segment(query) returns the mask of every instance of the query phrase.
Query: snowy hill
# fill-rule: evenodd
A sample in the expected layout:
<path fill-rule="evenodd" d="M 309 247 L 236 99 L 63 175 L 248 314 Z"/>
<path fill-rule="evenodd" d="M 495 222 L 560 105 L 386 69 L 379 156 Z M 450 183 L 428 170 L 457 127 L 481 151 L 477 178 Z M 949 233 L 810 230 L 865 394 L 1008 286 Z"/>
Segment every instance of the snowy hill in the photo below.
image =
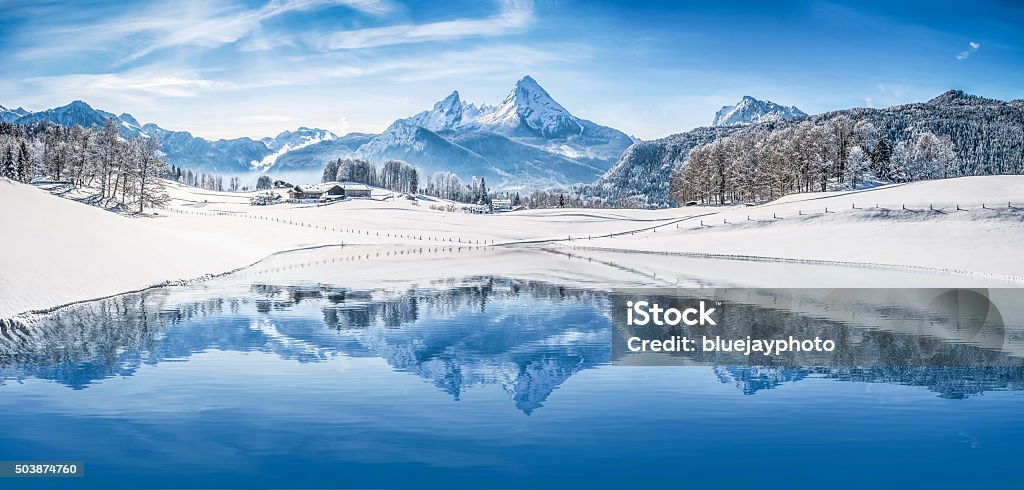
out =
<path fill-rule="evenodd" d="M 683 165 L 691 149 L 722 137 L 748 132 L 777 130 L 803 123 L 821 125 L 842 116 L 858 121 L 870 122 L 877 130 L 878 136 L 886 138 L 892 147 L 909 141 L 922 131 L 928 131 L 940 137 L 948 138 L 967 175 L 1011 174 L 1024 172 L 1024 105 L 1019 101 L 1007 102 L 979 97 L 951 90 L 925 103 L 914 103 L 882 109 L 858 108 L 835 111 L 796 120 L 782 119 L 753 125 L 700 128 L 652 141 L 638 143 L 625 152 L 619 162 L 593 184 L 581 188 L 584 194 L 605 199 L 618 205 L 662 207 L 674 205 L 668 196 L 669 181 L 673 171 Z"/>
<path fill-rule="evenodd" d="M 396 278 L 428 284 L 440 278 L 495 274 L 564 283 L 577 281 L 604 288 L 616 285 L 695 285 L 694 278 L 707 277 L 700 285 L 772 287 L 976 287 L 977 279 L 1024 281 L 1024 262 L 1018 258 L 1023 233 L 1024 176 L 984 176 L 917 182 L 858 191 L 795 194 L 758 206 L 691 207 L 655 210 L 533 210 L 496 215 L 444 212 L 422 202 L 378 196 L 323 206 L 287 203 L 271 206 L 250 206 L 251 193 L 214 192 L 169 183 L 170 208 L 144 218 L 123 216 L 48 193 L 40 188 L 0 179 L 0 208 L 18 211 L 0 213 L 0 228 L 10 236 L 32 238 L 6 241 L 0 264 L 0 319 L 26 311 L 232 270 L 278 251 L 326 244 L 367 245 L 330 250 L 328 258 L 377 251 L 379 259 L 339 263 L 347 273 L 335 275 L 350 288 L 361 284 L 396 286 Z M 421 250 L 440 242 L 487 244 L 472 253 L 384 254 L 385 250 Z M 577 254 L 594 254 L 594 262 L 513 246 L 541 242 Z M 745 257 L 740 261 L 654 254 L 619 254 L 609 259 L 612 249 Z M 318 268 L 285 268 L 297 278 L 308 279 Z M 537 263 L 516 260 L 516 250 L 546 257 Z M 858 266 L 807 264 L 800 261 L 826 261 Z M 871 271 L 881 263 L 901 270 Z M 940 270 L 959 271 L 955 276 L 935 276 Z M 913 267 L 933 269 L 926 276 Z"/>
<path fill-rule="evenodd" d="M 633 141 L 625 133 L 574 116 L 550 96 L 532 77 L 526 76 L 519 80 L 499 106 L 479 105 L 462 101 L 457 90 L 435 104 L 432 109 L 395 122 L 384 132 L 359 149 L 354 156 L 378 163 L 391 159 L 401 159 L 418 166 L 426 174 L 442 170 L 454 172 L 465 181 L 473 176 L 486 177 L 493 186 L 501 188 L 531 189 L 566 185 L 593 180 L 610 167 Z"/>
<path fill-rule="evenodd" d="M 729 106 L 723 106 L 716 114 L 711 126 L 719 127 L 724 126 L 739 126 L 779 120 L 806 117 L 806 113 L 794 106 L 783 106 L 770 101 L 762 101 L 750 96 L 745 96 L 737 104 Z"/>
<path fill-rule="evenodd" d="M 338 140 L 338 136 L 327 130 L 301 127 L 294 131 L 285 131 L 272 138 L 264 138 L 259 141 L 248 138 L 209 140 L 194 136 L 190 132 L 167 130 L 153 123 L 142 124 L 130 114 L 124 113 L 120 115 L 94 108 L 84 101 L 77 100 L 67 105 L 38 112 L 30 112 L 20 108 L 12 110 L 0 107 L 0 121 L 26 125 L 48 122 L 68 127 L 76 125 L 88 128 L 102 127 L 111 118 L 119 127 L 122 135 L 127 138 L 146 136 L 157 138 L 170 163 L 182 167 L 205 172 L 243 173 L 255 170 L 268 171 L 280 156 L 323 142 Z M 313 170 L 318 170 L 323 165 L 318 163 Z"/>

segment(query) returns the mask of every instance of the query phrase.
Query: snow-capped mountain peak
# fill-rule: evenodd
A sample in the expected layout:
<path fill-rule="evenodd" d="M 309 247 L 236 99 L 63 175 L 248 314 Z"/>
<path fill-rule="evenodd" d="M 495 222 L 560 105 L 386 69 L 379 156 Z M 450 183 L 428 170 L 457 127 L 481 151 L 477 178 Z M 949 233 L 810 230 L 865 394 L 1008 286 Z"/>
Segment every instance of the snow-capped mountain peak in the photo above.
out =
<path fill-rule="evenodd" d="M 117 116 L 109 112 L 93 108 L 87 103 L 81 100 L 76 100 L 66 105 L 38 112 L 21 111 L 25 113 L 15 120 L 18 124 L 32 124 L 42 122 L 48 122 L 58 124 L 67 127 L 78 125 L 84 127 L 102 127 L 111 119 L 115 125 L 119 125 L 122 135 L 126 137 L 137 137 L 143 134 L 142 130 L 136 119 L 128 114 Z"/>
<path fill-rule="evenodd" d="M 458 91 L 453 91 L 450 95 L 434 104 L 433 108 L 406 119 L 411 124 L 434 131 L 450 130 L 462 125 L 466 121 L 464 117 L 467 112 L 475 116 L 476 107 L 461 101 Z"/>
<path fill-rule="evenodd" d="M 434 104 L 431 109 L 408 118 L 396 120 L 390 127 L 353 152 L 356 157 L 378 163 L 391 159 L 404 160 L 420 167 L 426 172 L 449 171 L 468 181 L 472 176 L 485 177 L 494 185 L 520 189 L 547 187 L 590 181 L 612 165 L 633 141 L 629 136 L 617 130 L 575 117 L 529 75 L 519 80 L 499 106 L 480 105 L 464 102 L 457 91 Z"/>
<path fill-rule="evenodd" d="M 563 137 L 581 133 L 584 128 L 572 114 L 557 102 L 532 77 L 528 75 L 520 79 L 506 98 L 494 111 L 483 115 L 480 119 L 480 123 L 485 126 L 492 126 L 509 130 L 532 130 L 546 138 Z"/>
<path fill-rule="evenodd" d="M 130 114 L 126 113 L 122 113 L 118 118 L 122 121 L 136 128 L 141 128 L 142 124 Z"/>
<path fill-rule="evenodd" d="M 716 113 L 712 126 L 718 127 L 723 126 L 738 126 L 756 124 L 764 122 L 803 117 L 808 115 L 795 106 L 783 106 L 770 101 L 762 101 L 748 95 L 742 98 L 736 105 L 724 106 Z"/>

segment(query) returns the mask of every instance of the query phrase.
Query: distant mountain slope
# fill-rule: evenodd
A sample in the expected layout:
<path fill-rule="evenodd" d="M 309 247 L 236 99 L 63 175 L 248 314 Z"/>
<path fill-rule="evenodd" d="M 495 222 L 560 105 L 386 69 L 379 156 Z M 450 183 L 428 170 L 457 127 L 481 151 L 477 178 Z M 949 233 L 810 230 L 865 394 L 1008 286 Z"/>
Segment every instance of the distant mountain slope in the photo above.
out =
<path fill-rule="evenodd" d="M 819 124 L 844 114 L 855 121 L 869 120 L 892 145 L 911 139 L 920 131 L 929 131 L 939 136 L 949 137 L 957 155 L 972 174 L 1010 174 L 1024 172 L 1024 103 L 1018 101 L 1006 102 L 969 95 L 959 91 L 949 91 L 925 103 L 914 103 L 882 109 L 856 108 L 831 112 L 798 120 L 777 120 L 754 125 L 696 129 L 657 140 L 633 144 L 613 167 L 594 183 L 579 189 L 583 194 L 616 203 L 662 207 L 673 205 L 668 196 L 668 185 L 673 169 L 685 162 L 690 150 L 713 140 L 743 131 L 780 128 L 806 121 L 812 124 Z"/>
<path fill-rule="evenodd" d="M 462 101 L 457 90 L 438 102 L 431 109 L 395 122 L 384 132 L 359 149 L 354 156 L 378 163 L 388 159 L 401 159 L 418 166 L 427 174 L 442 170 L 454 172 L 465 181 L 475 176 L 487 177 L 495 187 L 525 189 L 568 185 L 593 180 L 610 167 L 634 140 L 620 131 L 576 117 L 555 101 L 532 77 L 526 76 L 519 80 L 499 106 L 477 105 Z"/>
<path fill-rule="evenodd" d="M 76 100 L 67 105 L 38 112 L 25 114 L 12 122 L 19 124 L 28 125 L 41 122 L 49 122 L 68 127 L 76 125 L 84 127 L 102 127 L 108 119 L 113 119 L 120 127 L 121 133 L 127 137 L 137 137 L 142 132 L 138 122 L 131 115 L 124 119 L 111 113 L 93 108 L 83 101 Z"/>
<path fill-rule="evenodd" d="M 605 199 L 609 202 L 629 207 L 666 207 L 670 205 L 668 198 L 670 177 L 674 168 L 685 160 L 692 149 L 736 132 L 739 127 L 705 127 L 657 140 L 640 142 L 629 147 L 618 162 L 594 183 L 584 187 L 584 194 Z"/>
<path fill-rule="evenodd" d="M 0 106 L 0 122 L 5 122 L 10 123 L 16 121 L 16 120 L 29 114 L 29 112 L 20 107 L 16 109 L 10 109 Z"/>
<path fill-rule="evenodd" d="M 362 133 L 351 133 L 331 139 L 326 139 L 301 146 L 292 148 L 277 157 L 269 169 L 270 173 L 294 171 L 313 171 L 320 172 L 327 162 L 352 156 L 359 147 L 372 140 L 377 135 Z"/>
<path fill-rule="evenodd" d="M 69 127 L 76 125 L 89 128 L 103 127 L 110 118 L 119 126 L 122 135 L 127 138 L 144 137 L 155 137 L 172 165 L 204 172 L 239 173 L 271 170 L 280 156 L 303 149 L 317 143 L 347 138 L 348 143 L 363 136 L 356 134 L 354 138 L 340 137 L 327 130 L 301 127 L 294 131 L 285 131 L 272 138 L 257 140 L 245 137 L 232 139 L 210 140 L 194 136 L 186 131 L 171 131 L 152 123 L 142 125 L 132 115 L 125 113 L 118 115 L 92 107 L 84 101 L 76 100 L 67 105 L 38 112 L 30 112 L 20 108 L 12 110 L 0 107 L 0 121 L 26 125 L 47 122 Z M 323 161 L 319 161 L 305 168 L 319 171 Z M 356 147 L 351 147 L 344 154 L 350 154 Z"/>
<path fill-rule="evenodd" d="M 782 106 L 770 101 L 762 101 L 750 96 L 745 96 L 737 104 L 729 106 L 723 106 L 716 114 L 712 123 L 714 127 L 727 126 L 738 126 L 755 124 L 766 122 L 804 117 L 808 115 L 794 106 Z"/>
<path fill-rule="evenodd" d="M 142 132 L 157 139 L 169 162 L 175 165 L 200 171 L 234 173 L 249 172 L 252 168 L 252 162 L 262 160 L 270 151 L 264 143 L 247 138 L 240 138 L 228 140 L 216 140 L 212 141 L 197 137 L 186 131 L 169 131 L 151 123 L 142 126 Z"/>
<path fill-rule="evenodd" d="M 397 120 L 380 135 L 357 133 L 340 136 L 323 129 L 301 127 L 294 131 L 285 131 L 272 138 L 252 139 L 206 140 L 185 131 L 171 131 L 152 123 L 141 124 L 129 114 L 117 115 L 93 108 L 82 101 L 38 112 L 0 108 L 0 121 L 28 124 L 45 121 L 68 126 L 100 127 L 112 118 L 126 137 L 152 136 L 157 139 L 171 164 L 200 171 L 224 173 L 243 173 L 320 172 L 328 161 L 352 157 L 362 158 L 378 164 L 390 159 L 404 160 L 420 168 L 424 178 L 437 171 L 449 171 L 468 181 L 474 176 L 488 178 L 491 187 L 523 190 L 592 182 L 616 162 L 634 140 L 620 131 L 576 117 L 558 103 L 532 77 L 524 76 L 499 106 L 477 105 L 463 101 L 456 90 L 429 109 L 410 117 Z"/>

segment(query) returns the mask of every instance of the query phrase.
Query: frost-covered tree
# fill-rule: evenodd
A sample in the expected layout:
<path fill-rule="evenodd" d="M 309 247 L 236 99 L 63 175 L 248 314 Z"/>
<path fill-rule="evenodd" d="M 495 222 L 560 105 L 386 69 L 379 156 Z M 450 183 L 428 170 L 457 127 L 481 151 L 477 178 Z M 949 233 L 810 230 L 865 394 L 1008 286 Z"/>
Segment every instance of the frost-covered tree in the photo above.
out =
<path fill-rule="evenodd" d="M 942 139 L 930 132 L 926 131 L 919 134 L 912 147 L 908 147 L 903 150 L 908 154 L 903 155 L 909 180 L 924 180 L 956 176 L 958 168 L 956 157 L 948 140 Z"/>
<path fill-rule="evenodd" d="M 256 190 L 262 190 L 271 189 L 273 182 L 270 176 L 266 175 L 262 175 L 258 177 L 256 185 Z"/>
<path fill-rule="evenodd" d="M 16 172 L 15 176 L 16 180 L 24 182 L 30 182 L 32 178 L 32 174 L 31 155 L 26 141 L 22 141 L 19 146 L 16 164 Z"/>
<path fill-rule="evenodd" d="M 860 143 L 856 128 L 856 122 L 847 115 L 841 115 L 830 120 L 827 127 L 830 134 L 827 140 L 831 155 L 828 159 L 831 163 L 828 173 L 825 177 L 825 181 L 833 177 L 837 178 L 840 184 L 842 183 L 846 173 L 845 169 L 848 161 L 851 149 Z"/>
<path fill-rule="evenodd" d="M 125 139 L 118 134 L 116 128 L 108 122 L 102 129 L 89 129 L 78 126 L 66 128 L 47 122 L 25 125 L 0 123 L 0 172 L 23 182 L 29 182 L 35 177 L 65 181 L 74 186 L 96 192 L 103 205 L 126 210 L 158 205 L 162 200 L 155 196 L 162 195 L 167 169 L 161 163 L 152 161 L 161 155 L 159 146 L 153 138 Z"/>
<path fill-rule="evenodd" d="M 12 180 L 16 178 L 16 166 L 14 154 L 10 146 L 5 146 L 3 152 L 0 156 L 0 175 L 1 176 Z"/>
<path fill-rule="evenodd" d="M 868 170 L 871 162 L 868 153 L 860 146 L 854 146 L 850 151 L 845 168 L 844 182 L 848 188 L 855 189 L 860 185 L 864 178 L 865 174 Z"/>
<path fill-rule="evenodd" d="M 461 182 L 459 178 L 456 174 L 449 172 L 438 172 L 431 175 L 427 182 L 427 186 L 426 193 L 441 198 L 456 201 L 463 201 L 467 198 L 464 194 L 465 187 Z"/>
<path fill-rule="evenodd" d="M 338 171 L 340 163 L 340 160 L 334 160 L 328 162 L 325 166 L 322 175 L 321 181 L 322 183 L 335 181 L 338 180 Z"/>
<path fill-rule="evenodd" d="M 137 179 L 138 211 L 143 212 L 144 207 L 162 208 L 170 201 L 165 188 L 160 179 L 167 175 L 167 163 L 164 157 L 160 154 L 159 145 L 154 138 L 143 138 L 137 146 L 138 150 L 137 169 Z"/>
<path fill-rule="evenodd" d="M 395 160 L 390 160 L 385 162 L 379 173 L 379 178 L 381 187 L 401 192 L 410 193 L 416 193 L 419 179 L 417 169 L 413 166 L 403 161 Z"/>

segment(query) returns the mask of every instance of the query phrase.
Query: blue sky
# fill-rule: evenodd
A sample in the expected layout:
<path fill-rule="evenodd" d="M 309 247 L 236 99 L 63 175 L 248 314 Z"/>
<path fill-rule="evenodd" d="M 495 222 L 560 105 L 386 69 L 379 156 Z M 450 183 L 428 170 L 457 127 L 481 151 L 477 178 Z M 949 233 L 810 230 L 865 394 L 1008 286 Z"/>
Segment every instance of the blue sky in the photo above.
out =
<path fill-rule="evenodd" d="M 456 89 L 469 101 L 498 104 L 518 78 L 529 73 L 572 113 L 646 139 L 655 138 L 708 124 L 717 109 L 747 95 L 799 107 L 810 114 L 861 105 L 879 107 L 926 100 L 952 88 L 1003 100 L 1024 97 L 1024 6 L 1009 1 L 960 3 L 924 2 L 644 2 L 529 0 L 403 2 L 396 0 L 296 0 L 160 2 L 20 1 L 0 0 L 0 106 L 41 110 L 81 98 L 96 107 L 206 137 L 266 136 L 302 125 L 339 131 L 381 132 L 392 120 L 419 112 Z"/>

